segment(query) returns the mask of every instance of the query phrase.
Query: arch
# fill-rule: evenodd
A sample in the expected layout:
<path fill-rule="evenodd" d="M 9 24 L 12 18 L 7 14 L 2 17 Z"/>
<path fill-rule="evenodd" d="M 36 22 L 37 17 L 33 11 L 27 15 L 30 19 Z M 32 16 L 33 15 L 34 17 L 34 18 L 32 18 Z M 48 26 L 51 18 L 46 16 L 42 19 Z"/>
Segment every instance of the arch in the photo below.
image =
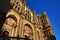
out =
<path fill-rule="evenodd" d="M 31 25 L 29 24 L 25 24 L 24 27 L 24 36 L 28 37 L 29 39 L 33 39 L 33 30 Z"/>
<path fill-rule="evenodd" d="M 18 22 L 19 20 L 19 16 L 15 11 L 10 9 L 6 16 L 7 18 L 10 17 L 8 18 L 13 18 L 14 20 Z"/>
<path fill-rule="evenodd" d="M 32 26 L 29 24 L 25 24 L 24 27 L 26 26 L 33 32 Z"/>
<path fill-rule="evenodd" d="M 17 25 L 17 20 L 18 22 L 17 17 L 14 16 L 16 15 L 8 15 L 6 18 L 5 22 L 2 28 L 5 32 L 5 30 L 8 31 L 9 31 L 9 36 L 13 36 L 16 35 L 12 33 L 16 33 L 15 32 Z"/>
<path fill-rule="evenodd" d="M 25 24 L 24 27 L 25 25 L 28 26 L 32 31 L 32 28 L 30 24 Z"/>
<path fill-rule="evenodd" d="M 17 18 L 13 15 L 9 15 L 7 18 L 13 18 L 17 23 Z"/>
<path fill-rule="evenodd" d="M 11 20 L 11 23 L 11 24 L 8 24 L 8 25 L 12 26 L 10 25 L 12 24 L 13 27 L 14 25 L 14 29 L 17 25 L 17 18 L 13 15 L 8 15 L 6 19 L 6 21 Z"/>
<path fill-rule="evenodd" d="M 8 31 L 4 31 L 2 34 L 2 36 L 9 36 L 9 32 Z"/>

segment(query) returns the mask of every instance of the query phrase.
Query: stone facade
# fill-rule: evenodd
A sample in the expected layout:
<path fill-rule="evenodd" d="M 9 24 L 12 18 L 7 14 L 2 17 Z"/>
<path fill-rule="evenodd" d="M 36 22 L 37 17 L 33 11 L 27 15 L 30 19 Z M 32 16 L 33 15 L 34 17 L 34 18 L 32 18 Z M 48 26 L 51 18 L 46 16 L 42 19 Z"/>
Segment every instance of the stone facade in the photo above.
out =
<path fill-rule="evenodd" d="M 48 17 L 46 13 L 47 12 L 44 12 L 40 15 L 36 15 L 36 14 L 34 10 L 30 10 L 28 6 L 27 8 L 26 1 L 24 0 L 7 0 L 9 1 L 5 0 L 1 0 L 0 5 L 1 3 L 1 8 L 0 8 L 5 14 L 6 12 L 6 18 L 3 25 L 2 30 L 3 30 L 2 33 L 5 31 L 8 31 L 9 32 L 9 36 L 11 36 L 15 37 L 19 35 L 21 37 L 25 37 L 26 36 L 30 38 L 32 40 L 49 40 L 50 36 L 55 34 L 54 33 L 54 32 L 52 28 Z M 3 2 L 3 3 L 2 4 L 2 2 Z M 6 6 L 6 7 L 5 8 L 5 6 Z"/>

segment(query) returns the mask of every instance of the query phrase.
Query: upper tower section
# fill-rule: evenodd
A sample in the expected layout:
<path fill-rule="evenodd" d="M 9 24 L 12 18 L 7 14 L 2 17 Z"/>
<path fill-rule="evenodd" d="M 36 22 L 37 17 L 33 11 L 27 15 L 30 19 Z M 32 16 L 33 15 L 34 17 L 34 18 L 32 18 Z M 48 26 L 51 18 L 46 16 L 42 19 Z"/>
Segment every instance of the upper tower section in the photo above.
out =
<path fill-rule="evenodd" d="M 50 22 L 50 21 L 46 13 L 47 12 L 43 12 L 40 17 L 41 21 L 44 26 L 46 26 L 46 27 L 51 25 Z"/>
<path fill-rule="evenodd" d="M 43 27 L 47 27 L 51 26 L 50 21 L 46 13 L 46 12 L 41 13 L 43 14 L 38 15 L 39 19 L 40 22 Z"/>

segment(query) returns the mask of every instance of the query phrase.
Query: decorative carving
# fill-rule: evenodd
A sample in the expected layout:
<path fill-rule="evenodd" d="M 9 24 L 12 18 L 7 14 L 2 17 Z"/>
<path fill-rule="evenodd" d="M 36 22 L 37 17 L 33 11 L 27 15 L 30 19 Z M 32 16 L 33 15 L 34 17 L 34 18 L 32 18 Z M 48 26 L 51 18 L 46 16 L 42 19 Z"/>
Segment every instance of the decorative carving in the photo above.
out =
<path fill-rule="evenodd" d="M 16 21 L 15 20 L 11 18 L 7 18 L 5 22 L 6 24 L 12 27 L 15 27 L 16 25 Z"/>

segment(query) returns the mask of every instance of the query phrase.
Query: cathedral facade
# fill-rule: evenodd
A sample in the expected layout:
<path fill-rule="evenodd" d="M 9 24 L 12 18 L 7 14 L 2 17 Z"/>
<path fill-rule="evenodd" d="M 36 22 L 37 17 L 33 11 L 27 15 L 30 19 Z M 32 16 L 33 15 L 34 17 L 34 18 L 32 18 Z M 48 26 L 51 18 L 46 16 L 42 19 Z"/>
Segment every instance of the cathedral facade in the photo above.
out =
<path fill-rule="evenodd" d="M 19 35 L 19 37 L 21 37 L 25 38 L 27 36 L 29 39 L 34 40 L 49 40 L 50 37 L 51 39 L 51 35 L 54 35 L 54 32 L 50 23 L 50 21 L 46 13 L 46 12 L 41 13 L 43 14 L 37 15 L 36 16 L 36 12 L 34 10 L 30 10 L 28 6 L 27 8 L 26 1 L 27 0 L 2 0 L 0 1 L 1 7 L 0 9 L 5 13 L 6 13 L 5 16 L 6 14 L 6 18 L 3 25 L 1 31 L 2 29 L 2 34 L 4 31 L 8 31 L 9 32 L 9 36 L 13 37 L 11 36 L 15 37 Z M 2 4 L 2 2 L 3 2 L 3 3 Z"/>

